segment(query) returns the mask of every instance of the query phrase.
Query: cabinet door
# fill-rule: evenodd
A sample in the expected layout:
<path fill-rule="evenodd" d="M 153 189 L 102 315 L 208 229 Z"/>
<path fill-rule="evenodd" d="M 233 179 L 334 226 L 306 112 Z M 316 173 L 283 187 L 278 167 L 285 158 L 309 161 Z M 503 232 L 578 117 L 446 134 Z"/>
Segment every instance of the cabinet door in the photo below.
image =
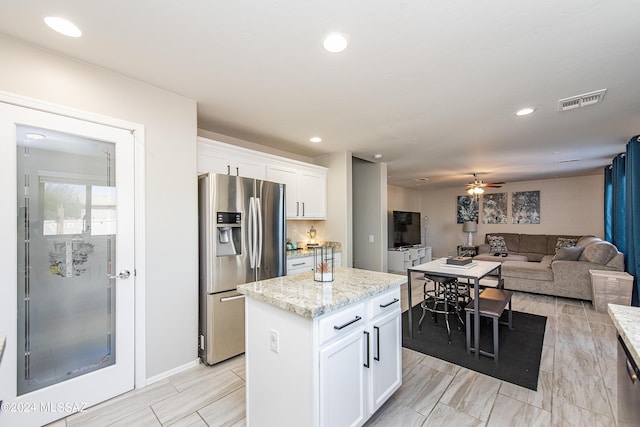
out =
<path fill-rule="evenodd" d="M 205 153 L 199 153 L 197 163 L 198 173 L 206 173 L 229 174 L 230 168 L 230 159 L 228 155 L 220 153 L 216 153 L 210 150 Z"/>
<path fill-rule="evenodd" d="M 326 219 L 326 174 L 322 173 L 316 173 L 309 171 L 301 171 L 299 179 L 300 184 L 299 191 L 299 198 L 302 204 L 302 210 L 299 215 L 306 219 Z"/>
<path fill-rule="evenodd" d="M 245 157 L 239 157 L 232 160 L 232 167 L 231 174 L 250 178 L 262 180 L 266 179 L 266 162 L 261 159 L 253 159 Z"/>
<path fill-rule="evenodd" d="M 372 342 L 371 357 L 371 368 L 370 373 L 371 377 L 369 395 L 369 406 L 374 413 L 399 387 L 402 381 L 401 325 L 401 313 L 399 309 L 383 316 L 371 323 Z"/>
<path fill-rule="evenodd" d="M 268 166 L 267 171 L 267 180 L 279 183 L 282 183 L 286 185 L 286 213 L 287 219 L 296 219 L 301 213 L 301 209 L 300 202 L 298 198 L 298 191 L 299 187 L 298 182 L 298 174 L 296 170 L 275 166 Z"/>
<path fill-rule="evenodd" d="M 367 339 L 363 328 L 359 328 L 343 338 L 320 349 L 320 406 L 320 426 L 332 427 L 337 426 L 350 426 L 359 425 L 365 420 L 365 407 L 364 368 Z"/>

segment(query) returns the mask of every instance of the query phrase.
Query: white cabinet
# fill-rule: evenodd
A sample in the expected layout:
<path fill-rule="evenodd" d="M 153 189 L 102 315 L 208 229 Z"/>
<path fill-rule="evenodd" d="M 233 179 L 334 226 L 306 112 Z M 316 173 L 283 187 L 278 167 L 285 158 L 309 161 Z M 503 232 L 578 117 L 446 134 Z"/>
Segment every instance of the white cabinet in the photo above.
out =
<path fill-rule="evenodd" d="M 330 324 L 333 328 L 335 337 L 320 346 L 320 426 L 355 426 L 363 424 L 401 385 L 402 379 L 400 289 L 395 289 L 368 299 L 364 308 L 366 314 L 360 316 L 358 311 L 350 308 L 329 316 L 320 322 Z M 346 329 L 342 336 L 339 331 Z"/>
<path fill-rule="evenodd" d="M 293 275 L 311 271 L 313 271 L 313 256 L 305 256 L 303 257 L 296 257 L 287 259 L 287 275 Z"/>
<path fill-rule="evenodd" d="M 319 398 L 320 426 L 351 426 L 363 424 L 366 416 L 366 408 L 365 371 L 367 363 L 363 349 L 369 346 L 370 331 L 365 330 L 366 314 L 366 306 L 362 302 L 325 318 L 320 321 L 319 380 Z"/>
<path fill-rule="evenodd" d="M 394 288 L 313 319 L 306 318 L 250 297 L 245 300 L 246 306 L 247 422 L 248 426 L 275 425 L 282 427 L 310 426 L 315 427 L 362 426 L 384 402 L 400 387 L 402 380 L 400 287 Z M 273 346 L 274 332 L 277 345 Z"/>
<path fill-rule="evenodd" d="M 326 169 L 321 167 L 313 168 L 283 164 L 278 164 L 274 165 L 270 164 L 267 168 L 267 180 L 286 184 L 286 207 L 287 219 L 326 219 Z"/>
<path fill-rule="evenodd" d="M 398 250 L 388 250 L 388 272 L 395 272 L 406 273 L 408 268 L 417 265 L 432 261 L 431 247 L 410 248 L 405 248 Z"/>
<path fill-rule="evenodd" d="M 286 213 L 287 219 L 304 219 L 313 220 L 326 219 L 326 194 L 327 168 L 286 158 L 231 145 L 198 136 L 198 173 L 215 173 L 239 176 L 271 181 L 286 184 Z"/>
<path fill-rule="evenodd" d="M 232 146 L 204 138 L 198 137 L 198 173 L 215 173 L 245 177 L 266 180 L 267 160 L 259 153 L 254 151 Z"/>
<path fill-rule="evenodd" d="M 400 301 L 394 302 L 395 296 L 391 295 L 383 295 L 372 300 L 371 309 L 374 313 L 370 323 L 372 333 L 371 342 L 373 346 L 369 388 L 369 407 L 371 413 L 375 412 L 398 388 L 401 384 L 402 376 L 401 331 L 401 314 L 400 310 L 385 311 L 389 304 L 400 304 Z M 375 315 L 376 307 L 379 312 Z"/>
<path fill-rule="evenodd" d="M 313 271 L 314 268 L 313 263 L 313 255 L 303 256 L 289 257 L 287 260 L 287 276 L 298 274 L 306 272 Z M 341 252 L 334 252 L 334 268 L 341 266 Z"/>

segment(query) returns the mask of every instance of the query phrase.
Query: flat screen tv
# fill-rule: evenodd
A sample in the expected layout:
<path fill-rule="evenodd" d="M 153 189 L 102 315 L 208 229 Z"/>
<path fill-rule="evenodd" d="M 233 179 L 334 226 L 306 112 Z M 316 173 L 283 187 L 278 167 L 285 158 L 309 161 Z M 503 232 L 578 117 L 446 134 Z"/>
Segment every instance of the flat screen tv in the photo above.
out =
<path fill-rule="evenodd" d="M 421 245 L 421 228 L 420 213 L 416 212 L 398 211 L 393 211 L 392 218 L 392 224 L 393 228 L 392 237 L 393 247 L 395 248 L 408 246 Z"/>

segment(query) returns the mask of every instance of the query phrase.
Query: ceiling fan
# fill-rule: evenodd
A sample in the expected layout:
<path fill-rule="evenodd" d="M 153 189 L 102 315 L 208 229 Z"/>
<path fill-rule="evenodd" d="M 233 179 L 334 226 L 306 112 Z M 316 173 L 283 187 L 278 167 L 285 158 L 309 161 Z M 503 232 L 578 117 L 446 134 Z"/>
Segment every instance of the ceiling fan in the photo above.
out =
<path fill-rule="evenodd" d="M 477 173 L 473 173 L 474 181 L 467 183 L 467 193 L 471 195 L 478 195 L 484 193 L 484 188 L 502 188 L 500 187 L 506 183 L 504 182 L 498 182 L 486 183 L 482 180 L 478 178 Z"/>

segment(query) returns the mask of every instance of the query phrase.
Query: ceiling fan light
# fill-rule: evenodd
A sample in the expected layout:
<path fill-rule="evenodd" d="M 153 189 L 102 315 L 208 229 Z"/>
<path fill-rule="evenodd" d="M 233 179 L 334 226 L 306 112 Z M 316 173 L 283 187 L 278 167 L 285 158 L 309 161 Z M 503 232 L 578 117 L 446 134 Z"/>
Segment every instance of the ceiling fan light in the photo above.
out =
<path fill-rule="evenodd" d="M 473 195 L 474 194 L 474 190 L 475 189 L 471 188 L 467 190 L 467 192 L 469 195 Z"/>
<path fill-rule="evenodd" d="M 477 188 L 476 189 L 476 194 L 483 194 L 484 192 L 485 191 L 481 188 L 479 187 Z"/>

